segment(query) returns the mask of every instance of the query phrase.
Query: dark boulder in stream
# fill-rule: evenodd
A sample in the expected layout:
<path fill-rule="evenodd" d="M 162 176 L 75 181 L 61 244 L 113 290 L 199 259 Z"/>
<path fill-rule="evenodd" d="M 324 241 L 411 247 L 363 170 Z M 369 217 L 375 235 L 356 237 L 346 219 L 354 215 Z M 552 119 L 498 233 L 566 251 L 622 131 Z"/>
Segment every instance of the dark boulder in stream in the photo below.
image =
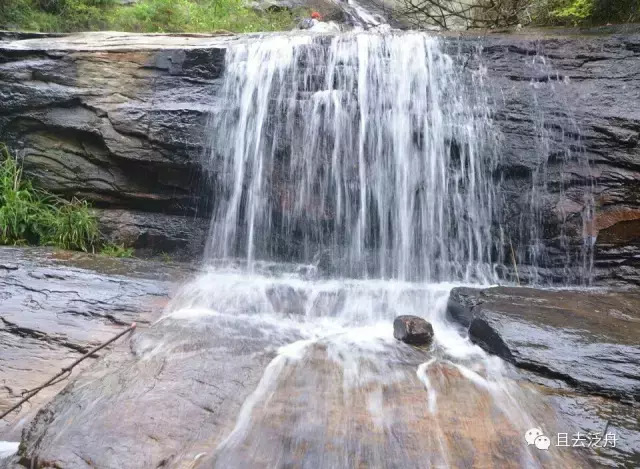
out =
<path fill-rule="evenodd" d="M 404 315 L 396 317 L 393 323 L 394 332 L 394 336 L 396 339 L 411 345 L 429 345 L 433 340 L 433 336 L 434 334 L 432 325 L 422 318 L 414 316 Z"/>
<path fill-rule="evenodd" d="M 640 294 L 633 292 L 599 292 L 595 291 L 543 290 L 509 287 L 498 287 L 487 289 L 456 288 L 452 291 L 448 306 L 448 314 L 452 319 L 468 329 L 470 339 L 488 352 L 497 355 L 521 368 L 532 371 L 545 377 L 562 381 L 574 388 L 589 393 L 632 402 L 640 400 Z"/>

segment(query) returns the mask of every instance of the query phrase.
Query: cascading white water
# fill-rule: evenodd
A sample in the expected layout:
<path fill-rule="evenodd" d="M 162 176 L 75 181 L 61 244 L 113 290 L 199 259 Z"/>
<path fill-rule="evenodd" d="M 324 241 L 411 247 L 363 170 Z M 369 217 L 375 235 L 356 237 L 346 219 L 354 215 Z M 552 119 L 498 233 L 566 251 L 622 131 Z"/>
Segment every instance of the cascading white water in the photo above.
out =
<path fill-rule="evenodd" d="M 227 72 L 223 92 L 227 107 L 212 116 L 210 163 L 220 197 L 213 218 L 208 257 L 246 257 L 250 264 L 256 259 L 286 258 L 307 263 L 320 257 L 330 261 L 337 275 L 440 281 L 453 279 L 485 281 L 494 278 L 492 262 L 495 184 L 492 180 L 498 154 L 483 86 L 483 73 L 466 70 L 442 50 L 438 40 L 420 33 L 371 34 L 359 33 L 331 37 L 277 36 L 231 48 L 227 53 Z"/>
<path fill-rule="evenodd" d="M 419 33 L 370 34 L 361 32 L 337 36 L 279 35 L 235 45 L 228 50 L 222 97 L 225 105 L 211 115 L 209 164 L 216 201 L 207 251 L 208 271 L 184 287 L 171 302 L 162 321 L 177 322 L 186 327 L 213 327 L 239 340 L 270 344 L 274 357 L 227 435 L 198 461 L 199 467 L 258 469 L 263 467 L 329 469 L 359 467 L 407 469 L 433 467 L 489 467 L 576 467 L 570 455 L 539 453 L 524 444 L 523 433 L 543 420 L 548 429 L 554 427 L 553 417 L 532 393 L 507 377 L 509 368 L 477 347 L 444 318 L 451 281 L 483 283 L 495 280 L 493 231 L 497 223 L 493 174 L 499 159 L 482 70 L 473 71 L 443 51 L 438 40 Z M 393 340 L 392 321 L 399 314 L 414 314 L 432 321 L 436 342 L 430 350 L 412 348 Z M 310 261 L 326 266 L 332 278 L 318 277 Z M 275 260 L 302 262 L 288 265 L 266 262 Z M 227 259 L 221 266 L 212 260 Z"/>

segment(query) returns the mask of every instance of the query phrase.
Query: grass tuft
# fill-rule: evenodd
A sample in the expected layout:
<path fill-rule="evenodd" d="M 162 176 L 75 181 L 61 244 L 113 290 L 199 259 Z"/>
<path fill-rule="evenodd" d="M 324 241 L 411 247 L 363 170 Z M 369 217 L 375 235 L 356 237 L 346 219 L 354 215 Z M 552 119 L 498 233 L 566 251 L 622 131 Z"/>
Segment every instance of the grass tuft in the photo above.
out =
<path fill-rule="evenodd" d="M 5 145 L 0 144 L 0 244 L 25 245 L 50 245 L 69 250 L 93 251 L 99 240 L 99 234 L 97 220 L 87 202 L 75 199 L 68 201 L 34 188 L 30 181 L 24 179 L 21 166 L 9 153 Z"/>

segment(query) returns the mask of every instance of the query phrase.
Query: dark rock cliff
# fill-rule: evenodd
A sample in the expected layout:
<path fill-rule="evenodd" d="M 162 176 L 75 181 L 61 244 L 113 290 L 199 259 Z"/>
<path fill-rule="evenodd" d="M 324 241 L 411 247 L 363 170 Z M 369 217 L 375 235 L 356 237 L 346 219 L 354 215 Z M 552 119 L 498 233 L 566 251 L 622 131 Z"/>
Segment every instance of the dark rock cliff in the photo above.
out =
<path fill-rule="evenodd" d="M 536 38 L 520 37 L 493 37 L 478 39 L 483 48 L 481 54 L 470 61 L 470 67 L 485 66 L 495 93 L 496 120 L 501 132 L 503 163 L 496 177 L 502 180 L 503 206 L 503 223 L 522 264 L 531 263 L 531 226 L 537 226 L 538 236 L 545 246 L 537 250 L 536 259 L 542 268 L 538 272 L 543 279 L 558 280 L 566 275 L 567 256 L 572 256 L 572 266 L 584 264 L 584 269 L 589 270 L 590 254 L 584 247 L 595 243 L 592 273 L 595 281 L 640 283 L 640 106 L 640 35 L 636 34 Z M 521 269 L 520 275 L 527 275 L 526 269 Z"/>
<path fill-rule="evenodd" d="M 24 159 L 25 169 L 42 186 L 62 195 L 85 197 L 102 209 L 103 231 L 113 238 L 156 251 L 180 250 L 193 254 L 199 252 L 206 229 L 212 184 L 205 184 L 200 162 L 205 155 L 207 112 L 219 104 L 216 99 L 224 66 L 224 52 L 228 44 L 248 37 L 155 36 L 98 33 L 86 35 L 0 42 L 0 139 Z M 592 274 L 596 282 L 640 284 L 640 109 L 640 35 L 569 36 L 565 34 L 553 36 L 496 35 L 442 39 L 470 72 L 484 67 L 493 93 L 494 118 L 501 141 L 502 162 L 494 177 L 501 186 L 501 205 L 503 250 L 495 255 L 508 266 L 504 275 L 515 277 L 515 263 L 520 281 L 566 281 Z M 528 269 L 533 262 L 541 268 Z"/>
<path fill-rule="evenodd" d="M 201 253 L 207 222 L 199 216 L 207 215 L 208 194 L 203 187 L 200 159 L 203 155 L 207 111 L 214 98 L 217 80 L 223 71 L 224 49 L 217 47 L 202 49 L 174 48 L 169 37 L 164 45 L 155 47 L 151 44 L 127 44 L 126 35 L 99 34 L 76 37 L 76 41 L 40 39 L 10 42 L 0 46 L 0 139 L 23 160 L 25 171 L 41 187 L 64 196 L 86 198 L 99 208 L 103 234 L 112 240 L 158 251 L 170 252 L 176 250 L 190 254 Z M 182 43 L 188 47 L 187 38 L 182 38 Z"/>

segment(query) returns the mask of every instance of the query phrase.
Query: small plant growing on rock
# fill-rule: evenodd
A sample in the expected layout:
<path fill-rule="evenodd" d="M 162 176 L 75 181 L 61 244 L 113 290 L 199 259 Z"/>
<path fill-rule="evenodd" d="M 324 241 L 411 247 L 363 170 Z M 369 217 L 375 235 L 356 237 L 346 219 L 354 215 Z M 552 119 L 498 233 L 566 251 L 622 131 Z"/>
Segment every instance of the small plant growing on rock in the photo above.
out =
<path fill-rule="evenodd" d="M 100 253 L 103 255 L 116 258 L 128 258 L 133 257 L 133 248 L 129 247 L 125 247 L 124 245 L 111 244 L 107 244 L 102 247 Z"/>
<path fill-rule="evenodd" d="M 162 261 L 166 263 L 170 263 L 173 262 L 173 257 L 172 255 L 164 251 L 160 253 L 160 257 Z"/>
<path fill-rule="evenodd" d="M 50 244 L 64 249 L 88 251 L 93 250 L 98 241 L 98 231 L 96 218 L 92 213 L 88 203 L 74 198 L 70 202 L 65 200 L 58 200 L 42 213 L 44 226 L 48 227 L 43 236 L 43 244 Z"/>

